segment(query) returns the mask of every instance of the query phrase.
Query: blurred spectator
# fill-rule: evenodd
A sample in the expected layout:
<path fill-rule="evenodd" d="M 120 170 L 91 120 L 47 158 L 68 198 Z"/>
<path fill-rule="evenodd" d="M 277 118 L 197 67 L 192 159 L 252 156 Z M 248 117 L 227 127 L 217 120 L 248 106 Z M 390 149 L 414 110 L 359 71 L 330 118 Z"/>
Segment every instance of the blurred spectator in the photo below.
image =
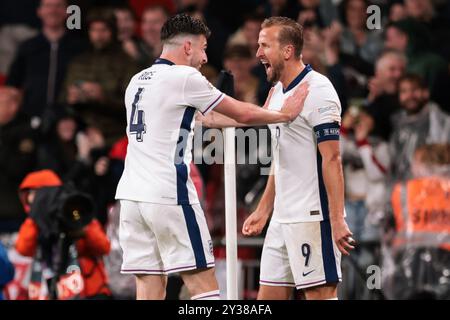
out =
<path fill-rule="evenodd" d="M 227 46 L 239 45 L 243 45 L 247 46 L 250 50 L 252 57 L 254 61 L 254 66 L 258 65 L 259 61 L 256 57 L 256 53 L 258 49 L 258 43 L 259 33 L 261 29 L 261 25 L 264 19 L 262 16 L 256 15 L 248 15 L 244 20 L 242 27 L 237 30 L 228 40 Z"/>
<path fill-rule="evenodd" d="M 390 140 L 390 153 L 392 161 L 391 172 L 391 177 L 394 181 L 404 181 L 412 177 L 411 166 L 414 152 L 417 148 L 426 144 L 441 143 L 450 143 L 450 116 L 446 115 L 439 107 L 429 99 L 429 92 L 420 77 L 416 75 L 406 75 L 399 81 L 399 99 L 402 111 L 396 118 L 394 131 Z"/>
<path fill-rule="evenodd" d="M 345 113 L 342 121 L 341 132 L 342 135 L 341 144 L 344 172 L 346 183 L 345 198 L 346 196 L 345 206 L 347 214 L 347 220 L 356 240 L 362 242 L 379 241 L 380 235 L 379 223 L 383 215 L 386 195 L 385 180 L 388 170 L 390 161 L 388 143 L 380 137 L 370 133 L 374 126 L 374 121 L 368 114 L 352 107 Z"/>
<path fill-rule="evenodd" d="M 450 24 L 449 17 L 442 15 L 441 10 L 442 4 L 439 8 L 436 1 L 435 5 L 432 0 L 405 0 L 405 10 L 408 16 L 423 24 L 428 28 L 432 47 L 435 52 L 441 54 L 444 59 L 449 60 L 450 58 Z"/>
<path fill-rule="evenodd" d="M 138 21 L 142 21 L 143 16 L 143 12 L 144 14 L 146 8 L 150 7 L 159 6 L 163 7 L 166 12 L 170 15 L 171 15 L 175 14 L 177 10 L 177 6 L 179 2 L 178 0 L 128 0 L 129 5 L 133 8 L 135 13 L 136 13 L 138 20 Z"/>
<path fill-rule="evenodd" d="M 63 259 L 58 257 L 54 247 L 58 241 L 61 230 L 51 230 L 44 226 L 44 222 L 57 219 L 59 213 L 50 212 L 50 208 L 61 208 L 58 197 L 54 198 L 44 205 L 39 206 L 35 203 L 37 199 L 44 200 L 44 192 L 54 192 L 54 188 L 47 187 L 60 187 L 63 183 L 52 170 L 43 170 L 30 173 L 25 177 L 20 186 L 20 192 L 24 207 L 29 216 L 21 226 L 16 242 L 16 249 L 21 255 L 34 257 L 44 263 L 54 272 L 55 259 Z M 110 242 L 98 221 L 94 218 L 81 230 L 77 230 L 75 234 L 67 235 L 75 241 L 78 254 L 78 260 L 84 282 L 84 288 L 82 294 L 82 298 L 104 298 L 112 295 L 108 286 L 108 279 L 102 257 L 110 252 Z"/>
<path fill-rule="evenodd" d="M 74 56 L 84 49 L 82 41 L 68 32 L 65 25 L 66 21 L 66 10 L 67 4 L 66 0 L 41 0 L 37 13 L 42 22 L 42 30 L 37 36 L 28 40 L 21 44 L 17 52 L 8 74 L 6 84 L 12 86 L 22 89 L 24 92 L 24 97 L 22 111 L 31 117 L 43 118 L 48 111 L 51 115 L 53 105 L 61 89 L 67 66 Z"/>
<path fill-rule="evenodd" d="M 339 35 L 341 27 L 338 22 L 335 21 L 328 27 L 322 30 L 315 28 L 311 28 L 305 29 L 304 36 L 304 47 L 302 51 L 303 60 L 307 63 L 311 64 L 314 69 L 320 73 L 326 74 L 335 88 L 338 94 L 343 112 L 347 109 L 347 95 L 348 91 L 345 78 L 344 71 L 339 59 Z"/>
<path fill-rule="evenodd" d="M 117 32 L 114 16 L 104 12 L 93 11 L 88 19 L 89 37 L 91 48 L 74 59 L 69 67 L 65 81 L 65 97 L 68 104 L 73 105 L 76 111 L 88 125 L 99 129 L 107 141 L 107 146 L 111 144 L 123 135 L 126 126 L 125 115 L 125 109 L 123 105 L 123 99 L 124 93 L 130 79 L 137 71 L 137 65 L 123 51 L 117 43 Z"/>
<path fill-rule="evenodd" d="M 304 27 L 307 28 L 315 26 L 321 29 L 330 25 L 333 21 L 337 19 L 337 11 L 336 7 L 331 0 L 297 0 L 297 7 L 299 12 L 296 20 Z"/>
<path fill-rule="evenodd" d="M 137 45 L 138 39 L 135 34 L 136 30 L 137 23 L 135 15 L 133 11 L 130 7 L 126 6 L 120 6 L 113 9 L 117 24 L 117 35 L 118 39 L 122 45 L 124 52 L 128 54 L 132 58 L 135 60 L 137 59 L 138 53 Z"/>
<path fill-rule="evenodd" d="M 22 208 L 16 191 L 22 179 L 35 165 L 36 143 L 36 137 L 34 131 L 30 125 L 30 119 L 19 111 L 19 107 L 21 102 L 21 94 L 17 89 L 10 87 L 2 87 L 0 90 L 0 189 L 0 232 L 12 232 L 17 230 L 24 217 Z"/>
<path fill-rule="evenodd" d="M 251 71 L 253 63 L 253 57 L 249 48 L 245 45 L 235 45 L 228 48 L 227 49 L 224 55 L 224 67 L 232 73 L 234 77 L 235 91 L 235 98 L 242 101 L 257 104 L 258 79 L 252 75 Z"/>
<path fill-rule="evenodd" d="M 435 299 L 450 299 L 450 292 L 448 268 L 450 261 L 450 230 L 448 222 L 450 203 L 448 192 L 450 185 L 450 144 L 426 144 L 416 149 L 414 153 L 413 170 L 414 175 L 410 180 L 397 183 L 394 188 L 391 198 L 395 223 L 395 231 L 388 241 L 384 256 L 383 286 L 386 296 L 391 299 L 413 299 L 425 296 Z"/>
<path fill-rule="evenodd" d="M 14 0 L 4 0 L 0 2 L 0 75 L 6 76 L 7 73 L 15 55 L 17 49 L 20 43 L 36 35 L 39 24 L 39 20 L 36 15 L 36 10 L 39 5 L 40 0 L 29 0 L 25 7 L 22 2 Z"/>
<path fill-rule="evenodd" d="M 390 22 L 396 22 L 404 19 L 407 18 L 407 13 L 405 7 L 402 3 L 393 3 L 390 7 L 389 12 L 389 16 L 388 18 Z"/>
<path fill-rule="evenodd" d="M 0 241 L 0 300 L 4 300 L 3 294 L 3 290 L 6 284 L 13 280 L 15 272 L 13 264 L 9 261 L 8 255 L 6 250 L 2 243 Z"/>
<path fill-rule="evenodd" d="M 431 35 L 425 26 L 411 19 L 407 19 L 389 24 L 386 28 L 385 48 L 394 49 L 402 52 L 406 54 L 408 60 L 407 67 L 408 72 L 420 75 L 425 81 L 430 91 L 431 99 L 441 105 L 444 110 L 450 110 L 449 102 L 450 98 L 448 87 L 448 82 L 450 84 L 448 64 L 442 57 L 431 51 L 430 41 Z"/>
<path fill-rule="evenodd" d="M 341 53 L 344 59 L 343 63 L 353 65 L 360 71 L 365 74 L 370 74 L 372 71 L 372 67 L 383 46 L 383 42 L 381 37 L 381 33 L 377 30 L 369 30 L 366 25 L 367 17 L 366 11 L 368 6 L 367 0 L 344 0 L 342 4 L 343 18 L 343 26 L 340 38 L 340 45 Z"/>
<path fill-rule="evenodd" d="M 103 137 L 99 131 L 91 127 L 81 133 L 77 119 L 73 114 L 65 113 L 60 116 L 54 127 L 43 140 L 38 149 L 38 168 L 45 169 L 50 169 L 54 171 L 61 177 L 64 182 L 71 182 L 80 190 L 92 195 L 97 208 L 96 217 L 103 225 L 106 223 L 108 206 L 114 202 L 114 197 L 116 182 L 109 169 L 110 162 Z"/>
<path fill-rule="evenodd" d="M 213 16 L 208 9 L 209 0 L 179 0 L 178 12 L 184 12 L 202 20 L 203 20 L 211 31 L 211 35 L 208 40 L 207 54 L 208 56 L 208 63 L 217 70 L 221 70 L 226 43 L 230 33 L 228 30 L 217 17 Z"/>
<path fill-rule="evenodd" d="M 369 81 L 368 86 L 369 92 L 366 103 L 367 110 L 374 119 L 375 123 L 374 133 L 386 140 L 390 137 L 392 129 L 392 123 L 394 122 L 393 115 L 401 109 L 398 100 L 398 85 L 400 78 L 404 75 L 406 67 L 406 58 L 402 53 L 391 50 L 387 50 L 378 59 L 375 65 L 375 75 Z"/>
<path fill-rule="evenodd" d="M 275 16 L 285 16 L 290 18 L 294 20 L 296 20 L 298 16 L 298 10 L 295 3 L 292 2 L 294 1 L 288 0 L 269 0 L 267 2 L 265 11 L 266 17 Z"/>
<path fill-rule="evenodd" d="M 160 56 L 162 49 L 162 45 L 160 37 L 160 34 L 162 26 L 169 16 L 169 14 L 163 6 L 153 6 L 146 8 L 142 14 L 141 27 L 141 38 L 138 43 L 137 50 L 137 54 L 135 58 L 141 67 L 144 68 L 151 66 L 155 59 Z"/>

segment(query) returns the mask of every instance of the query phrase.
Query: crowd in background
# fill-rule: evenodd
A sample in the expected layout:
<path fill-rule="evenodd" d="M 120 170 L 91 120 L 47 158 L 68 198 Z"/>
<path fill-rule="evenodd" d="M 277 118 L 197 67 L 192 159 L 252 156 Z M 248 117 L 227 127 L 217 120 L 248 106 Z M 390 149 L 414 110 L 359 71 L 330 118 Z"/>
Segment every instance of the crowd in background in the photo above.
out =
<path fill-rule="evenodd" d="M 6 246 L 15 247 L 19 256 L 34 256 L 36 252 L 28 241 L 38 241 L 37 228 L 31 226 L 27 198 L 31 191 L 47 185 L 49 175 L 55 174 L 58 184 L 70 183 L 93 198 L 96 210 L 95 227 L 90 224 L 80 251 L 93 261 L 108 260 L 120 249 L 105 236 L 116 237 L 117 217 L 114 195 L 123 167 L 126 150 L 124 92 L 132 75 L 151 65 L 161 52 L 160 28 L 169 16 L 178 12 L 186 12 L 205 21 L 212 32 L 207 48 L 208 62 L 200 71 L 214 84 L 221 69 L 231 70 L 235 80 L 235 95 L 237 99 L 262 105 L 271 86 L 267 81 L 264 68 L 255 57 L 261 22 L 267 17 L 281 15 L 297 20 L 304 27 L 303 61 L 330 79 L 338 93 L 342 105 L 341 146 L 345 183 L 345 205 L 349 226 L 360 246 L 349 262 L 348 282 L 343 287 L 345 298 L 360 298 L 362 294 L 357 284 L 358 275 L 367 265 L 384 263 L 394 256 L 384 254 L 401 231 L 402 201 L 414 189 L 399 190 L 406 182 L 420 183 L 407 206 L 417 205 L 420 211 L 430 196 L 424 189 L 435 195 L 448 188 L 432 202 L 441 204 L 440 229 L 419 230 L 437 235 L 433 245 L 440 248 L 450 243 L 450 181 L 450 4 L 445 0 L 261 0 L 222 1 L 194 0 L 29 0 L 25 6 L 21 1 L 1 0 L 0 5 L 0 231 Z M 213 237 L 219 239 L 224 236 L 223 166 L 199 164 L 192 170 Z M 260 164 L 237 166 L 238 210 L 240 224 L 253 208 L 264 187 L 265 177 L 260 175 Z M 68 30 L 66 7 L 76 3 L 81 9 L 81 29 Z M 116 279 L 101 264 L 95 276 L 100 284 L 121 290 L 117 282 L 130 280 Z M 369 28 L 367 8 L 372 3 L 381 9 L 380 28 Z M 23 182 L 36 172 L 44 175 L 46 179 L 25 188 Z M 450 293 L 449 271 L 447 266 L 447 279 L 435 280 L 444 287 L 434 297 Z M 9 271 L 0 271 L 0 288 L 12 279 Z M 242 259 L 259 256 L 257 250 L 239 251 Z M 111 295 L 111 290 L 100 289 L 86 295 Z M 448 247 L 437 253 L 436 259 L 448 259 Z M 0 246 L 0 269 L 7 256 Z M 89 239 L 103 245 L 99 248 L 89 247 Z"/>

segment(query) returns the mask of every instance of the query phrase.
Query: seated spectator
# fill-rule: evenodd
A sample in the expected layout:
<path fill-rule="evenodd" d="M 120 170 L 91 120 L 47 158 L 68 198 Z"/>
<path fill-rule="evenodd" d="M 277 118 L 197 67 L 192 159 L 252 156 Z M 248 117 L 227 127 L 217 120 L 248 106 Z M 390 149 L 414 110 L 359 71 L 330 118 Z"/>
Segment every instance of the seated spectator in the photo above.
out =
<path fill-rule="evenodd" d="M 412 177 L 411 164 L 413 159 L 413 155 L 416 149 L 426 144 L 441 143 L 450 143 L 450 117 L 443 112 L 436 103 L 429 100 L 429 92 L 420 77 L 415 75 L 406 75 L 399 81 L 399 100 L 402 110 L 396 117 L 394 130 L 390 140 L 390 153 L 392 161 L 391 170 L 391 177 L 394 182 L 399 181 L 404 181 Z"/>
<path fill-rule="evenodd" d="M 6 250 L 2 243 L 0 241 L 0 300 L 4 300 L 3 294 L 3 290 L 6 285 L 15 278 L 14 277 L 15 272 L 13 264 L 9 261 L 8 255 Z"/>
<path fill-rule="evenodd" d="M 24 113 L 32 117 L 37 117 L 38 121 L 42 119 L 47 112 L 51 114 L 54 103 L 61 89 L 66 72 L 67 67 L 73 57 L 83 50 L 84 44 L 80 39 L 69 32 L 66 27 L 66 9 L 68 4 L 66 0 L 41 0 L 37 13 L 42 22 L 42 30 L 38 35 L 22 43 L 19 48 L 7 76 L 6 84 L 23 90 L 24 96 L 22 110 Z"/>
<path fill-rule="evenodd" d="M 450 82 L 448 64 L 443 58 L 432 51 L 430 44 L 430 34 L 427 28 L 420 23 L 411 19 L 407 19 L 389 24 L 386 28 L 385 48 L 394 49 L 404 53 L 407 57 L 407 71 L 421 76 L 424 80 L 430 92 L 431 99 L 436 102 L 446 111 L 450 111 L 450 93 L 448 89 L 448 83 Z"/>
<path fill-rule="evenodd" d="M 59 237 L 58 233 L 54 234 L 52 230 L 43 229 L 44 215 L 50 215 L 54 213 L 49 211 L 43 212 L 41 207 L 32 206 L 38 198 L 42 199 L 43 192 L 51 192 L 49 187 L 58 187 L 62 186 L 62 182 L 58 176 L 51 170 L 43 170 L 30 173 L 25 177 L 20 186 L 20 192 L 25 211 L 31 215 L 25 220 L 20 229 L 16 242 L 16 249 L 20 254 L 41 259 L 49 268 L 55 272 L 54 267 L 56 256 L 54 246 Z M 110 242 L 97 219 L 93 219 L 82 229 L 69 236 L 74 239 L 78 255 L 78 260 L 84 282 L 84 288 L 81 294 L 82 298 L 99 299 L 112 295 L 108 286 L 108 280 L 102 257 L 110 252 Z M 48 203 L 49 208 L 54 206 L 54 203 Z M 54 220 L 56 216 L 52 216 L 48 218 Z M 52 201 L 61 201 L 57 198 Z"/>
<path fill-rule="evenodd" d="M 130 79 L 137 71 L 137 65 L 125 54 L 116 41 L 116 26 L 114 16 L 93 11 L 88 19 L 89 37 L 91 48 L 74 59 L 69 67 L 65 81 L 65 101 L 73 107 L 87 125 L 98 128 L 109 145 L 122 136 L 126 126 L 125 111 L 123 100 L 124 93 Z"/>
<path fill-rule="evenodd" d="M 374 118 L 375 124 L 374 133 L 386 140 L 388 140 L 392 132 L 393 115 L 401 109 L 398 100 L 398 82 L 405 72 L 406 64 L 406 57 L 400 52 L 390 50 L 383 53 L 377 60 L 375 67 L 375 75 L 369 80 L 368 85 L 369 93 L 367 97 L 366 104 L 367 112 Z"/>
<path fill-rule="evenodd" d="M 34 167 L 36 158 L 36 137 L 35 132 L 31 127 L 29 118 L 20 111 L 21 97 L 19 90 L 11 87 L 2 87 L 0 90 L 0 189 L 0 232 L 12 232 L 17 231 L 21 223 L 25 217 L 16 191 L 23 177 Z"/>

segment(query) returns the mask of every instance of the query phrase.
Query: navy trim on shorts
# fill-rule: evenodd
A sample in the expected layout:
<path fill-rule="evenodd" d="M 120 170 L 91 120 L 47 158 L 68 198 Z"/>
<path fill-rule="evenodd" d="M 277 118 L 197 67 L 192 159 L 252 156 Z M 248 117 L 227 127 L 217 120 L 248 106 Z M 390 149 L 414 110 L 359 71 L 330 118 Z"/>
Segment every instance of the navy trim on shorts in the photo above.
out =
<path fill-rule="evenodd" d="M 319 188 L 320 200 L 323 218 L 323 221 L 320 222 L 321 235 L 322 253 L 322 257 L 325 275 L 326 283 L 337 283 L 339 279 L 337 270 L 332 237 L 331 226 L 329 218 L 329 211 L 328 200 L 326 190 L 323 179 L 322 170 L 322 158 L 318 149 L 317 150 L 317 168 Z"/>
<path fill-rule="evenodd" d="M 202 240 L 200 231 L 193 208 L 189 205 L 182 205 L 182 207 L 187 227 L 189 236 L 194 253 L 197 268 L 206 268 L 207 266 L 206 258 L 204 252 Z"/>
<path fill-rule="evenodd" d="M 188 170 L 187 166 L 184 162 L 184 156 L 188 141 L 191 130 L 191 126 L 196 109 L 193 107 L 186 107 L 180 127 L 180 130 L 175 153 L 174 160 L 174 164 L 176 169 L 177 179 L 177 201 L 178 205 L 189 204 L 188 189 L 187 185 L 188 179 Z"/>

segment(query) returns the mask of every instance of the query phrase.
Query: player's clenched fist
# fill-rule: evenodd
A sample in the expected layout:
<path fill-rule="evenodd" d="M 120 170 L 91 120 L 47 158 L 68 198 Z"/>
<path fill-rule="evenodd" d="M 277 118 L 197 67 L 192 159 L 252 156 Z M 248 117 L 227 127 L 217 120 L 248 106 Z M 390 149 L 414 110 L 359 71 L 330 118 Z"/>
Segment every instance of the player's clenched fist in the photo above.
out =
<path fill-rule="evenodd" d="M 349 255 L 349 251 L 354 249 L 355 242 L 353 238 L 351 237 L 352 233 L 349 229 L 344 219 L 341 221 L 331 222 L 332 231 L 334 240 L 337 246 L 341 253 L 345 255 Z"/>
<path fill-rule="evenodd" d="M 260 211 L 255 211 L 246 219 L 243 225 L 242 232 L 244 236 L 255 236 L 260 234 L 265 226 L 269 217 L 269 215 L 261 213 Z"/>

